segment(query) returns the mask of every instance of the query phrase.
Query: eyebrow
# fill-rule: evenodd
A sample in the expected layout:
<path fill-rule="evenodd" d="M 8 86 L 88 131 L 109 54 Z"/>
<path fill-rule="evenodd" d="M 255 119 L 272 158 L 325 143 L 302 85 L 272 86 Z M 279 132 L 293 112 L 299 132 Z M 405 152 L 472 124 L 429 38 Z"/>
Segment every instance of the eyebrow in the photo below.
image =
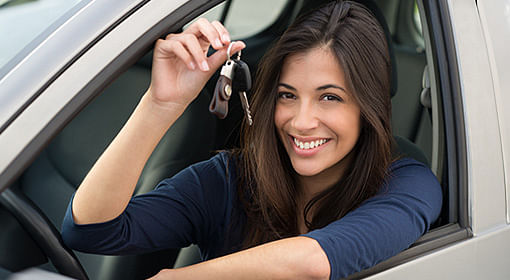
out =
<path fill-rule="evenodd" d="M 322 86 L 321 86 L 316 89 L 319 90 L 324 90 L 330 88 L 335 88 L 343 91 L 346 92 L 346 90 L 342 87 L 337 85 L 331 84 L 327 84 Z"/>
<path fill-rule="evenodd" d="M 337 85 L 331 84 L 325 84 L 327 85 L 323 85 L 317 88 L 316 90 L 321 91 L 319 90 L 324 90 L 330 88 L 335 88 L 341 90 L 345 92 L 347 92 L 344 88 Z M 279 83 L 278 86 L 281 86 L 293 91 L 297 91 L 296 88 L 293 87 L 285 83 Z"/>
<path fill-rule="evenodd" d="M 285 83 L 279 83 L 278 86 L 281 86 L 293 91 L 297 91 L 295 88 Z"/>

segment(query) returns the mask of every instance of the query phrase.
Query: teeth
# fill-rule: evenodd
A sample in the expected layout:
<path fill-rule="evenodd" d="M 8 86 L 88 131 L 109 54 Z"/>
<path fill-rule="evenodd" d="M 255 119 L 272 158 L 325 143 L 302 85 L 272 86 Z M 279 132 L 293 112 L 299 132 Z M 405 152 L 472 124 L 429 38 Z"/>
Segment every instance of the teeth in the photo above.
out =
<path fill-rule="evenodd" d="M 297 146 L 301 149 L 312 149 L 317 147 L 327 142 L 327 141 L 328 140 L 324 139 L 308 142 L 302 142 L 298 140 L 295 138 L 293 138 L 294 140 L 295 145 Z"/>

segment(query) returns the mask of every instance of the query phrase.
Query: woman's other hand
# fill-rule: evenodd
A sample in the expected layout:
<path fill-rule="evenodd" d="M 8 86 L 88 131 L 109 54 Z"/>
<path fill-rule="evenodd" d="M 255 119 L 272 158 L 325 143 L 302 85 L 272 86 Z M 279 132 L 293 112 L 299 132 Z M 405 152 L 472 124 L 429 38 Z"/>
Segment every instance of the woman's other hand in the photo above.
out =
<path fill-rule="evenodd" d="M 153 101 L 161 105 L 179 105 L 186 106 L 193 101 L 205 85 L 215 71 L 227 60 L 227 49 L 230 43 L 230 35 L 224 26 L 218 21 L 209 22 L 207 19 L 201 18 L 189 26 L 184 32 L 176 34 L 170 34 L 164 39 L 159 39 L 156 43 L 154 51 L 151 84 L 149 91 Z M 237 42 L 232 46 L 231 54 L 238 52 L 246 46 L 243 42 Z M 209 57 L 206 56 L 210 45 L 217 51 Z"/>

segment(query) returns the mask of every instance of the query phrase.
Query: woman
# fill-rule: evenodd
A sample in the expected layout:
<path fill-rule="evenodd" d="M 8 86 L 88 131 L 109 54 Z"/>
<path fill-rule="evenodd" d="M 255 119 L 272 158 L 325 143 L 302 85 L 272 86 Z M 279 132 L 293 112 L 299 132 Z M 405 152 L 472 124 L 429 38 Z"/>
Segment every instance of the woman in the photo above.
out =
<path fill-rule="evenodd" d="M 383 31 L 369 11 L 354 2 L 336 1 L 298 19 L 267 54 L 260 67 L 253 97 L 253 126 L 244 126 L 241 148 L 237 151 L 223 152 L 204 162 L 196 164 L 161 182 L 155 191 L 131 199 L 135 185 L 147 159 L 162 136 L 200 91 L 210 77 L 226 60 L 226 48 L 230 42 L 227 30 L 218 22 L 197 21 L 181 34 L 172 34 L 156 43 L 151 86 L 124 127 L 87 175 L 70 204 L 63 226 L 63 238 L 70 247 L 87 252 L 111 254 L 140 253 L 197 243 L 206 262 L 185 268 L 161 271 L 156 277 L 163 279 L 313 278 L 336 279 L 371 266 L 404 250 L 424 233 L 437 217 L 441 207 L 441 188 L 428 168 L 411 159 L 393 159 L 391 155 L 392 141 L 390 122 L 390 61 Z M 241 50 L 245 45 L 241 42 L 232 44 L 233 53 Z M 205 57 L 210 44 L 216 51 L 212 56 Z"/>

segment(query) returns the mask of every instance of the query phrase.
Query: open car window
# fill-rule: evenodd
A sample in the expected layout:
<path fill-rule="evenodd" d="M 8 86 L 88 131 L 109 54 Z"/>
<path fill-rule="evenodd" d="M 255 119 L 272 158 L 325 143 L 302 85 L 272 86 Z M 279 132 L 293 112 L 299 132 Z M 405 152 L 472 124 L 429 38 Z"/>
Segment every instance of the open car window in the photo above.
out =
<path fill-rule="evenodd" d="M 314 1 L 233 1 L 229 3 L 191 1 L 156 23 L 147 23 L 131 42 L 121 42 L 123 48 L 113 51 L 111 46 L 129 29 L 121 30 L 121 26 L 112 28 L 111 37 L 103 38 L 71 68 L 68 73 L 84 74 L 83 78 L 70 79 L 74 75 L 64 73 L 47 92 L 42 93 L 41 103 L 49 91 L 61 93 L 47 98 L 51 100 L 75 95 L 57 110 L 51 111 L 54 116 L 39 128 L 42 132 L 32 139 L 17 160 L 25 159 L 13 173 L 20 175 L 9 179 L 11 188 L 27 197 L 47 216 L 52 224 L 58 229 L 70 197 L 97 158 L 117 133 L 149 85 L 151 61 L 150 50 L 154 41 L 170 32 L 179 30 L 201 14 L 212 20 L 224 20 L 234 39 L 247 40 L 248 46 L 242 57 L 255 71 L 258 61 L 270 43 L 276 39 L 277 33 L 263 31 L 278 24 L 274 30 L 280 30 L 287 22 L 278 20 L 282 18 L 293 18 L 305 2 L 309 4 Z M 450 42 L 435 17 L 444 12 L 431 1 L 403 1 L 376 1 L 383 11 L 392 31 L 398 77 L 398 90 L 392 101 L 394 134 L 413 145 L 417 146 L 443 186 L 444 201 L 442 214 L 434 228 L 409 249 L 399 255 L 353 277 L 369 276 L 407 262 L 450 244 L 471 237 L 467 227 L 467 194 L 462 153 L 465 144 L 458 127 L 463 125 L 457 102 L 454 73 L 445 70 L 456 66 L 443 64 L 452 53 Z M 170 130 L 151 157 L 137 186 L 137 194 L 149 191 L 163 178 L 171 176 L 191 163 L 208 158 L 213 150 L 231 147 L 229 139 L 240 123 L 241 107 L 234 104 L 227 120 L 219 121 L 207 111 L 215 78 Z M 77 254 L 91 278 L 108 278 L 115 274 L 128 278 L 146 277 L 148 273 L 166 266 L 172 267 L 179 251 L 172 250 L 146 256 L 134 256 L 128 259 Z M 46 260 L 41 252 L 35 253 L 38 244 L 27 244 L 22 250 L 17 250 L 18 257 L 0 264 L 8 269 L 14 262 L 16 270 L 28 263 L 22 263 L 24 254 L 32 254 L 29 265 L 42 265 Z M 13 46 L 10 59 L 27 46 L 36 46 L 35 38 L 41 40 L 53 21 L 49 20 L 47 26 L 27 37 L 21 45 Z M 8 234 L 30 239 L 7 211 L 0 211 L 0 224 L 10 226 L 13 230 Z M 87 1 L 69 2 L 53 20 L 59 20 Z M 134 267 L 121 272 L 121 268 L 130 262 L 152 264 L 144 268 Z M 36 1 L 0 8 L 0 22 L 4 9 L 22 7 Z M 8 242 L 0 243 L 0 251 L 10 250 Z M 133 29 L 141 24 L 127 21 L 126 25 Z M 181 260 L 182 264 L 189 264 L 194 260 Z M 171 263 L 162 263 L 161 258 L 169 259 Z M 62 93 L 64 86 L 70 92 L 66 94 Z M 45 269 L 56 270 L 50 264 Z M 104 55 L 104 62 L 96 58 Z M 49 101 L 42 108 L 50 108 Z M 95 71 L 86 77 L 88 71 Z M 0 34 L 4 27 L 0 24 Z"/>

